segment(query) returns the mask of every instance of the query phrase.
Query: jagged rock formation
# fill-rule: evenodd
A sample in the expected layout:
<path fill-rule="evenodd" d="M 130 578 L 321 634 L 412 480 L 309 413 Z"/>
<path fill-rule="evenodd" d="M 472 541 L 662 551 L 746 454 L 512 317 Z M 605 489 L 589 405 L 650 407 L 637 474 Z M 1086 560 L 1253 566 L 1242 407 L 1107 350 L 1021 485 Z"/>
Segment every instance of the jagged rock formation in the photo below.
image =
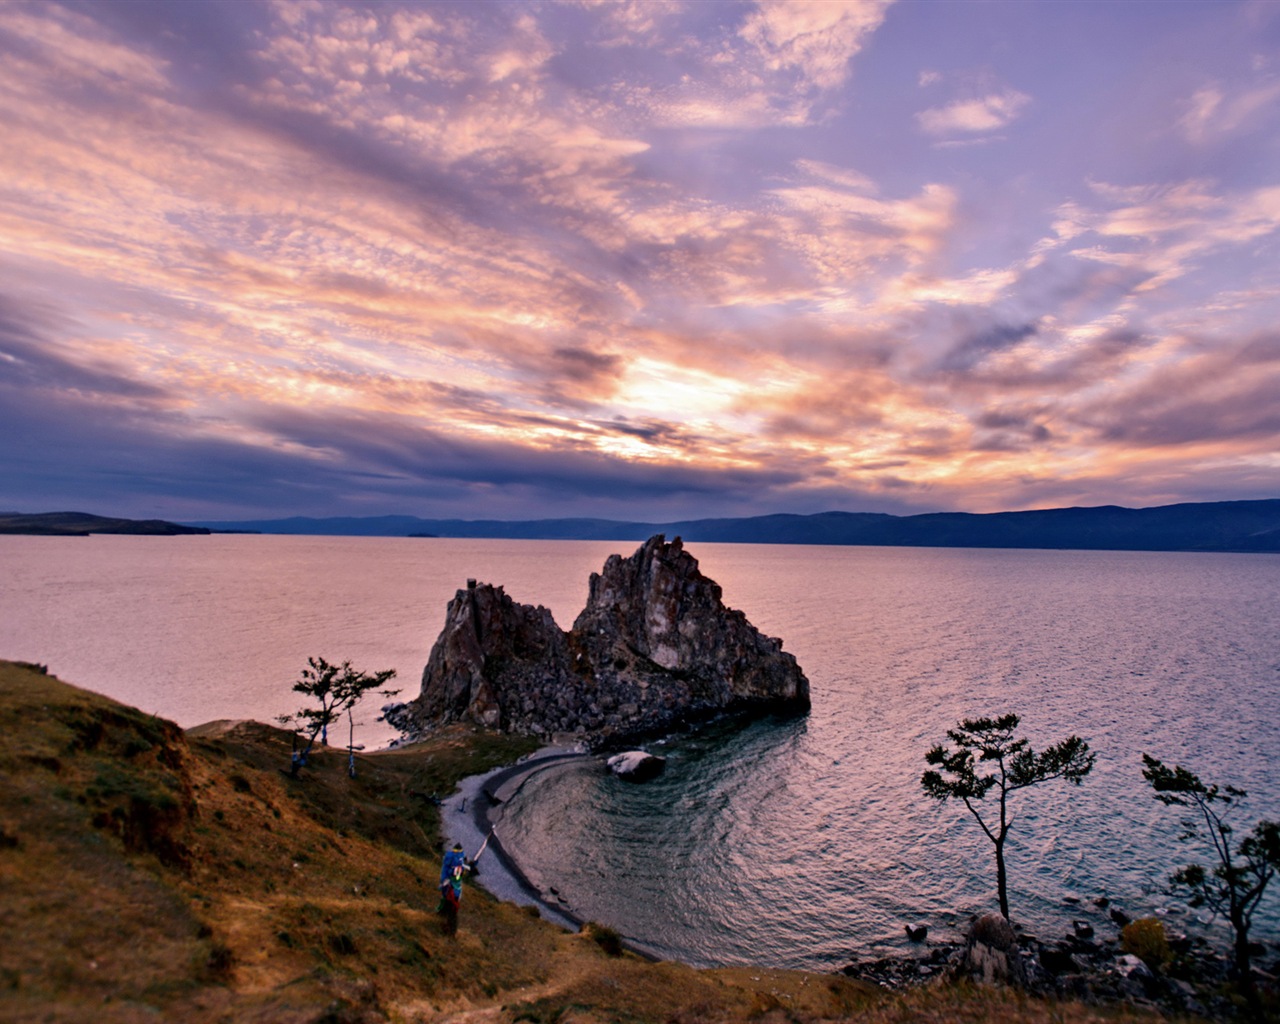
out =
<path fill-rule="evenodd" d="M 568 638 L 557 626 L 548 608 L 515 603 L 500 586 L 469 582 L 466 589 L 458 591 L 447 610 L 446 623 L 431 652 L 424 672 L 422 691 L 412 715 L 420 726 L 431 723 L 469 721 L 490 729 L 518 732 L 538 731 L 527 727 L 542 711 L 556 725 L 565 722 L 572 708 L 565 705 L 565 697 L 575 689 L 566 685 L 570 677 Z"/>
<path fill-rule="evenodd" d="M 695 558 L 684 550 L 679 539 L 669 544 L 658 534 L 629 558 L 611 555 L 600 574 L 592 574 L 587 605 L 574 624 L 573 633 L 594 673 L 598 686 L 621 696 L 625 713 L 643 715 L 667 705 L 711 710 L 759 701 L 808 701 L 808 683 L 791 655 L 782 653 L 782 641 L 759 634 L 742 612 L 724 606 L 720 587 L 700 572 Z"/>
<path fill-rule="evenodd" d="M 588 603 L 568 634 L 558 629 L 548 609 L 515 603 L 500 587 L 472 582 L 449 603 L 445 624 L 424 671 L 421 695 L 414 702 L 385 709 L 387 721 L 411 736 L 448 722 L 464 721 L 503 731 L 545 736 L 570 733 L 598 746 L 655 733 L 730 710 L 808 710 L 809 686 L 793 655 L 783 651 L 781 640 L 762 636 L 741 612 L 724 606 L 720 586 L 703 575 L 678 538 L 670 543 L 657 534 L 630 557 L 610 556 L 601 573 L 591 575 Z"/>

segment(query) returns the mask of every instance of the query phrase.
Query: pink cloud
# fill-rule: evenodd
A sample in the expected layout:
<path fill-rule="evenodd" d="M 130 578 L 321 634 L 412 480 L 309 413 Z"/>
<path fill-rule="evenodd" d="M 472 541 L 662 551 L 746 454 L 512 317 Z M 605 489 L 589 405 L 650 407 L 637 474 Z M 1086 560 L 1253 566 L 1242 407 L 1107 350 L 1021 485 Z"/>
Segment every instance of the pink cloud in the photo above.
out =
<path fill-rule="evenodd" d="M 1015 121 L 1031 102 L 1031 97 L 1012 88 L 996 93 L 991 93 L 978 97 L 956 101 L 944 107 L 928 109 L 916 115 L 919 125 L 928 135 L 943 136 L 989 134 L 1003 129 Z"/>

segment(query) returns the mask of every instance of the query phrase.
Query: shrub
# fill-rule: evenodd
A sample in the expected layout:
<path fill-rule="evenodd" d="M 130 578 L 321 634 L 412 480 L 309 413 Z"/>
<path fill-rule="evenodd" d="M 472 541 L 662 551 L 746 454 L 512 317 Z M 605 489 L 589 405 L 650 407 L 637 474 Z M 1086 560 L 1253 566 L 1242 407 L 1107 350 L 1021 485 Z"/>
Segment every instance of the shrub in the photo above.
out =
<path fill-rule="evenodd" d="M 205 973 L 209 979 L 217 981 L 225 981 L 231 977 L 236 961 L 235 954 L 226 943 L 218 940 L 213 940 L 209 945 L 208 957 L 205 963 Z"/>
<path fill-rule="evenodd" d="M 615 930 L 607 926 L 594 922 L 588 922 L 582 929 L 584 936 L 597 944 L 608 956 L 615 957 L 621 956 L 624 950 L 620 934 Z"/>
<path fill-rule="evenodd" d="M 356 946 L 354 940 L 348 933 L 343 932 L 341 933 L 331 933 L 328 938 L 328 945 L 334 952 L 340 955 L 353 955 L 356 951 Z"/>
<path fill-rule="evenodd" d="M 1159 919 L 1152 917 L 1145 917 L 1132 921 L 1121 930 L 1121 946 L 1124 951 L 1138 957 L 1150 968 L 1158 969 L 1172 961 L 1172 953 L 1163 924 Z"/>

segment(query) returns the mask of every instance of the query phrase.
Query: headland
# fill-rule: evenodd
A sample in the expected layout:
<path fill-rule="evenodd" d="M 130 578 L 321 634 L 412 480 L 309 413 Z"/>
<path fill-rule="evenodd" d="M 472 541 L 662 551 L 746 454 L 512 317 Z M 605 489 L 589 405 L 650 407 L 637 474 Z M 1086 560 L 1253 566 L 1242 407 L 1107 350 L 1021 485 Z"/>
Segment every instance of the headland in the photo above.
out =
<path fill-rule="evenodd" d="M 235 1020 L 322 1024 L 546 1021 L 727 1024 L 744 1021 L 885 1024 L 922 1020 L 1033 1024 L 1169 1019 L 1140 998 L 1125 1006 L 1040 997 L 1006 987 L 933 982 L 897 993 L 845 975 L 776 970 L 764 965 L 702 970 L 628 954 L 609 929 L 590 924 L 574 932 L 488 892 L 497 876 L 486 862 L 464 901 L 458 935 L 443 936 L 434 909 L 443 834 L 438 794 L 452 792 L 461 779 L 485 776 L 500 791 L 555 763 L 519 760 L 535 751 L 529 740 L 454 726 L 415 746 L 356 755 L 356 775 L 349 776 L 346 749 L 320 748 L 297 780 L 288 776 L 290 733 L 267 725 L 242 721 L 189 730 L 58 680 L 41 667 L 0 661 L 0 700 L 18 724 L 0 750 L 0 896 L 0 1014 L 13 1024 L 46 1021 L 124 1024 L 160 1019 L 205 1024 Z"/>

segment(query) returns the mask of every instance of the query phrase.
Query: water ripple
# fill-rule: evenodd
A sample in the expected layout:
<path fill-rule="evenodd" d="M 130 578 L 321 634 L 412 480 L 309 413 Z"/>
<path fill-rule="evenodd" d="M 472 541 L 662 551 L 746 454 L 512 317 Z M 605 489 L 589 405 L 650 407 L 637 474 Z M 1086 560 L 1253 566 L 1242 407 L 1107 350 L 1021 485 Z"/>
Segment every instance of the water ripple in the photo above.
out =
<path fill-rule="evenodd" d="M 1280 813 L 1280 797 L 1265 753 L 1277 742 L 1275 649 L 1270 622 L 1280 604 L 1280 562 L 1246 557 L 1054 552 L 970 552 L 831 549 L 756 560 L 757 550 L 713 545 L 702 565 L 766 632 L 784 636 L 813 682 L 814 709 L 807 721 L 764 721 L 667 744 L 668 773 L 649 786 L 627 786 L 590 764 L 528 786 L 505 834 L 520 860 L 556 874 L 576 908 L 681 959 L 698 964 L 749 962 L 823 968 L 904 948 L 903 923 L 925 920 L 938 935 L 995 906 L 993 851 L 964 810 L 927 800 L 918 785 L 925 750 L 962 717 L 1016 710 L 1037 747 L 1075 732 L 1091 741 L 1098 765 L 1083 787 L 1050 785 L 1018 794 L 1008 849 L 1014 914 L 1030 928 L 1057 935 L 1082 916 L 1112 927 L 1092 901 L 1105 895 L 1135 914 L 1161 912 L 1185 928 L 1197 920 L 1162 892 L 1168 871 L 1191 858 L 1176 840 L 1177 823 L 1150 795 L 1139 775 L 1143 750 L 1250 789 L 1253 817 Z M 590 842 L 591 876 L 576 873 L 560 833 L 564 822 Z M 1266 937 L 1280 933 L 1274 906 L 1258 929 Z M 606 817 L 589 794 L 608 794 Z"/>

